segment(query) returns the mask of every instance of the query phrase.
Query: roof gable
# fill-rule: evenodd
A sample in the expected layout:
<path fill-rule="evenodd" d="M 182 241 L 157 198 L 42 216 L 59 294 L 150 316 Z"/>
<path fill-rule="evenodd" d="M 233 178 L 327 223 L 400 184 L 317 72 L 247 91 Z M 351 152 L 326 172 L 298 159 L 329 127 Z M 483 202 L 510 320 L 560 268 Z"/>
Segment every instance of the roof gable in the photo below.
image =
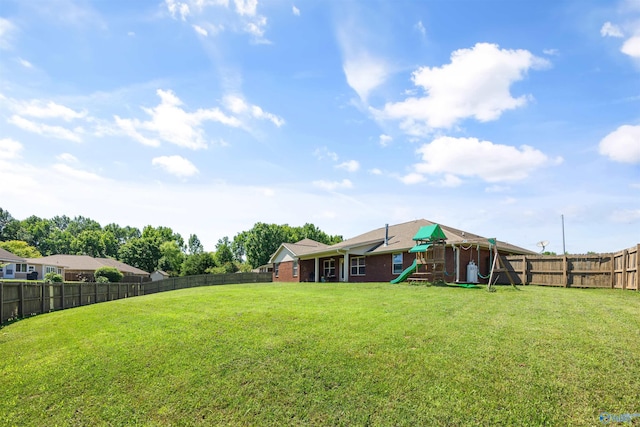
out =
<path fill-rule="evenodd" d="M 21 263 L 25 261 L 25 259 L 14 254 L 2 248 L 0 248 L 0 262 Z"/>

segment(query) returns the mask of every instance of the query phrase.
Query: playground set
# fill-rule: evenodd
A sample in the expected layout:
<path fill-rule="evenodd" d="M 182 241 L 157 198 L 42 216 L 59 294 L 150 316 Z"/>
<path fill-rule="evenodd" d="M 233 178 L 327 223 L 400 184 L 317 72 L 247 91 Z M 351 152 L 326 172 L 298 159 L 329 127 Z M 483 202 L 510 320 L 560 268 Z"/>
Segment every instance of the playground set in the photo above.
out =
<path fill-rule="evenodd" d="M 467 277 L 476 277 L 475 283 L 453 282 L 447 282 L 444 276 L 451 276 L 446 271 L 446 235 L 438 224 L 421 227 L 413 238 L 415 245 L 409 252 L 415 253 L 416 257 L 412 264 L 390 283 L 395 284 L 407 281 L 411 283 L 429 283 L 435 285 L 441 285 L 466 288 L 480 288 L 477 284 L 477 276 L 488 280 L 487 290 L 491 290 L 499 272 L 505 272 L 511 284 L 515 289 L 515 284 L 509 272 L 503 264 L 497 249 L 496 239 L 486 239 L 493 256 L 490 274 L 486 276 L 479 275 L 478 266 L 472 261 L 467 267 Z M 475 243 L 479 254 L 479 241 L 477 242 L 467 242 L 469 246 L 461 248 L 467 250 Z"/>

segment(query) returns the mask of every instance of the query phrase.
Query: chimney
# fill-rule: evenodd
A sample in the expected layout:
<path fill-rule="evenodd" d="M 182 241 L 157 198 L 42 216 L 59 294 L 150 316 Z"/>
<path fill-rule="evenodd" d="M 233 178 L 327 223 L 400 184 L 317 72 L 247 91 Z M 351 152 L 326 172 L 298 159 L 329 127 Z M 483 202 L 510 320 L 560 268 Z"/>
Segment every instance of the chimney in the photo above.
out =
<path fill-rule="evenodd" d="M 388 246 L 388 233 L 389 225 L 387 224 L 385 224 L 385 234 L 384 245 L 385 247 Z"/>

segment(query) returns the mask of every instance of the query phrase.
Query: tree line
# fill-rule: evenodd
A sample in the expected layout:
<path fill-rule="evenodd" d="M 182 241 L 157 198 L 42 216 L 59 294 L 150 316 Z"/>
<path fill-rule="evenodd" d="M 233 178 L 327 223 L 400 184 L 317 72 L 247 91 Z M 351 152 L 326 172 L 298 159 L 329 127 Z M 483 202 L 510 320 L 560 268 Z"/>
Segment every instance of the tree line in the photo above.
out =
<path fill-rule="evenodd" d="M 111 223 L 103 226 L 93 219 L 81 216 L 71 218 L 65 215 L 46 219 L 33 215 L 23 220 L 16 219 L 6 210 L 0 207 L 0 246 L 18 256 L 30 258 L 60 254 L 85 255 L 96 257 L 112 258 L 149 272 L 161 269 L 173 276 L 209 273 L 229 273 L 239 271 L 249 271 L 267 263 L 270 257 L 282 243 L 292 243 L 308 238 L 327 244 L 334 244 L 342 241 L 342 236 L 329 235 L 312 224 L 307 223 L 299 227 L 258 222 L 249 230 L 240 232 L 232 239 L 225 237 L 218 240 L 214 251 L 206 252 L 197 234 L 190 234 L 187 240 L 169 227 L 147 225 L 143 229 Z"/>

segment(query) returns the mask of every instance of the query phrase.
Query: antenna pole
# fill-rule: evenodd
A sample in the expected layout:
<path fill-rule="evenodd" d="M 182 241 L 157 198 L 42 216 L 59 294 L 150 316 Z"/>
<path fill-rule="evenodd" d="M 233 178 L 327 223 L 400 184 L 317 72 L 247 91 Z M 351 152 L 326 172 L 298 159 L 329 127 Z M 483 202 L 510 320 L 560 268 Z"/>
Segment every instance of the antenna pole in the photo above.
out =
<path fill-rule="evenodd" d="M 562 230 L 563 248 L 563 255 L 566 254 L 565 242 L 565 238 L 564 221 L 564 216 L 562 213 L 561 217 L 562 223 Z"/>

